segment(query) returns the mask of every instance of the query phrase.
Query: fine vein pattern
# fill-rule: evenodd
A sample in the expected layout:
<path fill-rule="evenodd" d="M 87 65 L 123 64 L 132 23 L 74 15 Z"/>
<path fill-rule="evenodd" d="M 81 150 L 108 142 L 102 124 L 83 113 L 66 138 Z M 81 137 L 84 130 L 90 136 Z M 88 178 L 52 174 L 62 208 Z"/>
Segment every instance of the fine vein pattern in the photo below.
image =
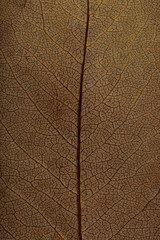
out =
<path fill-rule="evenodd" d="M 1 19 L 0 28 L 1 33 L 0 56 L 1 77 L 0 82 L 1 86 L 0 103 L 1 112 L 0 121 L 0 156 L 1 160 L 0 167 L 1 178 L 0 191 L 1 224 L 0 231 L 0 239 L 11 240 L 144 240 L 158 240 L 160 235 L 160 160 L 160 117 L 159 113 L 160 99 L 160 70 L 159 66 L 160 46 L 160 0 L 23 0 L 0 0 Z"/>

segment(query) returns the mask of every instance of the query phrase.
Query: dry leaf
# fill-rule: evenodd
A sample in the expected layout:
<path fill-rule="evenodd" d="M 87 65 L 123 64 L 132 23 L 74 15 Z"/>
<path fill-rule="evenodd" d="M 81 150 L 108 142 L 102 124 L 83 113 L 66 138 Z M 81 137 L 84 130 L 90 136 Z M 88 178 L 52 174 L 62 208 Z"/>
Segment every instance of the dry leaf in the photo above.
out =
<path fill-rule="evenodd" d="M 160 67 L 159 57 L 160 49 L 160 0 L 32 0 L 1 0 L 1 114 L 1 221 L 1 239 L 8 240 L 148 240 L 160 240 L 160 234 L 160 143 L 159 139 Z"/>

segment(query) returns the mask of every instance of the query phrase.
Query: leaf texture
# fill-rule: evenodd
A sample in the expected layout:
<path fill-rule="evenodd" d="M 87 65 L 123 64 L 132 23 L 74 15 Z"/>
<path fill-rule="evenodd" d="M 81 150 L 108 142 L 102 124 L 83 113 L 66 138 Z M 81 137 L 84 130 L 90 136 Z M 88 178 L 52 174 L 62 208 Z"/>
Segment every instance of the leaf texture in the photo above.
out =
<path fill-rule="evenodd" d="M 160 240 L 160 143 L 159 136 L 160 124 L 159 120 L 160 86 L 160 30 L 159 26 L 160 18 L 160 0 L 8 0 L 1 0 L 1 113 L 1 239 L 8 240 L 141 240 Z"/>

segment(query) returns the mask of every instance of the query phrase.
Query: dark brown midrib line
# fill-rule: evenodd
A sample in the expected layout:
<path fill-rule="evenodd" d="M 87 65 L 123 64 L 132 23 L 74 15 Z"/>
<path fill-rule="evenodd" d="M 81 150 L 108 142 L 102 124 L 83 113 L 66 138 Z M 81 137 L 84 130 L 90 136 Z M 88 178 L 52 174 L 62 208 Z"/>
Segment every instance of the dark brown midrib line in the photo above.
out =
<path fill-rule="evenodd" d="M 78 169 L 77 173 L 78 191 L 77 199 L 78 209 L 78 226 L 79 240 L 82 240 L 82 209 L 81 190 L 81 164 L 80 160 L 81 142 L 81 121 L 82 103 L 82 92 L 83 88 L 84 70 L 86 56 L 87 44 L 88 33 L 89 25 L 89 0 L 87 0 L 87 19 L 86 23 L 85 40 L 84 45 L 83 60 L 81 70 L 80 86 L 79 95 L 78 115 L 78 128 L 77 147 L 77 159 Z"/>

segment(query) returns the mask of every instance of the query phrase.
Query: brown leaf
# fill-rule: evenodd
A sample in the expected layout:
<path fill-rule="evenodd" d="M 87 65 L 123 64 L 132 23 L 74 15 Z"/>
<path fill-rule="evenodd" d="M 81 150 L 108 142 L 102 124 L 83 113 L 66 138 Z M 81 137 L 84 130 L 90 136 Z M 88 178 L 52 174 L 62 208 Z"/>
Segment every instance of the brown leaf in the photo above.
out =
<path fill-rule="evenodd" d="M 115 240 L 158 240 L 160 235 L 160 174 L 159 129 L 160 77 L 159 61 L 160 43 L 159 14 L 160 4 L 159 0 L 111 0 L 5 0 L 1 0 L 1 70 L 1 205 L 1 239 L 10 240 Z"/>

